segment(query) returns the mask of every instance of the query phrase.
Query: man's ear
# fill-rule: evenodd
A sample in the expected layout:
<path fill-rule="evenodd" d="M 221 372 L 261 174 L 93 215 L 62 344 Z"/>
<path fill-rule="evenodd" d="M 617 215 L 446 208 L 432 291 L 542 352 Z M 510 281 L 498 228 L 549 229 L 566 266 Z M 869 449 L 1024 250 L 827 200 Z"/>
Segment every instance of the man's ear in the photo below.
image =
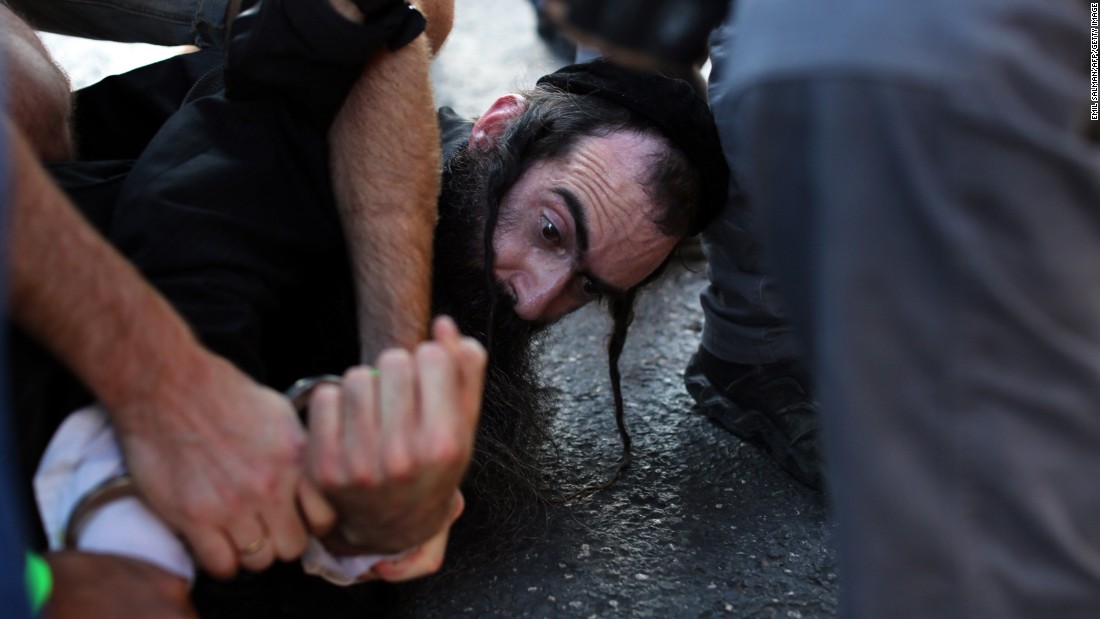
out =
<path fill-rule="evenodd" d="M 507 127 L 527 109 L 527 100 L 519 94 L 507 94 L 496 100 L 485 113 L 476 120 L 471 131 L 469 142 L 470 147 L 477 150 L 485 149 L 495 146 Z"/>

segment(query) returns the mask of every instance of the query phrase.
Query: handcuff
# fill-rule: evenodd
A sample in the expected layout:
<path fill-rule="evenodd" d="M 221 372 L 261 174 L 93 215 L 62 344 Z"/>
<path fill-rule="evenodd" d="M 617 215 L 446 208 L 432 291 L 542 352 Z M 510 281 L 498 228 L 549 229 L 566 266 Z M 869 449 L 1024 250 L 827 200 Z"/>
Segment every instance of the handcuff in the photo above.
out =
<path fill-rule="evenodd" d="M 341 377 L 329 374 L 299 379 L 283 393 L 289 399 L 291 404 L 299 414 L 304 423 L 308 414 L 307 410 L 309 399 L 316 388 L 323 385 L 333 385 L 338 387 L 342 385 Z"/>
<path fill-rule="evenodd" d="M 131 475 L 127 473 L 106 480 L 84 495 L 71 512 L 64 528 L 63 543 L 66 550 L 77 550 L 80 533 L 90 517 L 103 506 L 120 499 L 132 496 L 136 497 L 139 493 Z M 341 386 L 343 380 L 338 376 L 328 374 L 300 379 L 283 393 L 303 421 L 306 421 L 309 399 L 316 388 L 323 385 Z"/>

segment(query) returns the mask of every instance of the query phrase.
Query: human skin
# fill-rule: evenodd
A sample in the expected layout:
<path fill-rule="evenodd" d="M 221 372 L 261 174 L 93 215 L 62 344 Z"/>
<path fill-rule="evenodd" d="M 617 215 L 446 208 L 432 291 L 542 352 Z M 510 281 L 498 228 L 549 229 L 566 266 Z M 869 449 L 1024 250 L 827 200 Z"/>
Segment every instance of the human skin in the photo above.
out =
<path fill-rule="evenodd" d="M 9 92 L 16 93 L 13 115 L 2 120 L 12 154 L 11 265 L 11 312 L 14 321 L 58 356 L 96 395 L 110 413 L 139 488 L 152 508 L 185 538 L 200 563 L 213 575 L 230 576 L 240 567 L 261 570 L 277 558 L 294 558 L 304 550 L 307 530 L 298 513 L 314 514 L 323 508 L 324 498 L 302 477 L 299 464 L 306 436 L 289 404 L 280 395 L 253 382 L 225 360 L 205 350 L 171 307 L 77 212 L 44 171 L 38 160 L 59 149 L 71 152 L 65 114 L 35 115 L 19 111 L 28 108 L 68 109 L 68 85 L 32 32 L 4 8 L 3 39 L 10 73 Z M 260 552 L 241 558 L 236 550 L 266 535 L 270 540 Z"/>
<path fill-rule="evenodd" d="M 52 351 L 90 387 L 111 414 L 138 486 L 153 509 L 184 536 L 198 559 L 212 574 L 228 576 L 241 566 L 260 570 L 276 558 L 299 557 L 305 546 L 307 530 L 298 515 L 299 506 L 307 515 L 322 511 L 324 499 L 300 472 L 300 459 L 307 438 L 291 406 L 281 395 L 248 379 L 230 363 L 204 349 L 181 318 L 117 251 L 98 235 L 80 216 L 45 173 L 18 127 L 4 120 L 13 163 L 10 254 L 11 315 L 17 323 Z M 267 531 L 270 541 L 261 552 L 239 559 L 237 550 Z"/>
<path fill-rule="evenodd" d="M 377 54 L 368 64 L 347 97 L 329 132 L 333 185 L 337 208 L 349 247 L 356 292 L 362 362 L 371 363 L 383 349 L 397 346 L 411 349 L 426 336 L 430 315 L 430 286 L 432 240 L 440 182 L 440 149 L 435 107 L 430 82 L 429 67 L 432 55 L 443 43 L 453 22 L 453 0 L 418 0 L 414 3 L 429 21 L 426 33 L 398 50 Z M 363 15 L 348 0 L 339 0 L 334 4 L 346 17 L 359 21 Z"/>
<path fill-rule="evenodd" d="M 432 341 L 420 344 L 412 354 L 401 348 L 386 350 L 378 359 L 376 370 L 363 367 L 350 369 L 345 375 L 341 389 L 325 385 L 315 390 L 310 403 L 309 475 L 333 502 L 340 515 L 335 533 L 326 540 L 330 548 L 341 552 L 364 548 L 380 548 L 387 553 L 405 551 L 425 540 L 410 536 L 409 531 L 423 529 L 445 533 L 456 516 L 455 507 L 463 502 L 457 488 L 470 459 L 479 416 L 487 353 L 473 338 L 461 337 L 452 319 L 442 316 L 433 322 Z"/>
<path fill-rule="evenodd" d="M 647 193 L 644 182 L 651 157 L 667 146 L 654 136 L 620 131 L 608 135 L 583 137 L 567 156 L 534 163 L 502 197 L 498 224 L 493 241 L 495 255 L 493 274 L 514 299 L 517 316 L 533 322 L 551 322 L 605 294 L 616 294 L 639 284 L 669 256 L 680 237 L 665 235 L 650 218 L 660 210 Z M 523 98 L 513 94 L 499 98 L 471 129 L 471 149 L 492 148 L 510 123 L 523 113 L 527 106 Z"/>
<path fill-rule="evenodd" d="M 277 557 L 286 558 L 291 553 L 285 548 L 295 548 L 301 537 L 279 540 L 279 534 L 284 528 L 278 522 L 273 526 L 269 520 L 278 519 L 280 510 L 276 503 L 294 505 L 295 496 L 302 505 L 307 518 L 314 530 L 321 530 L 326 528 L 331 519 L 331 514 L 311 491 L 313 486 L 307 482 L 297 484 L 301 487 L 288 492 L 286 483 L 276 483 L 276 493 L 280 498 L 249 515 L 246 501 L 236 500 L 231 495 L 227 501 L 220 488 L 215 487 L 211 493 L 208 483 L 207 495 L 199 497 L 200 510 L 184 514 L 186 522 L 182 525 L 168 517 L 169 524 L 180 528 L 197 520 L 200 527 L 194 534 L 184 533 L 202 564 L 211 572 L 227 574 L 236 568 L 235 561 L 239 560 L 241 565 L 249 569 L 262 569 Z M 655 262 L 642 274 L 618 272 L 623 265 L 610 265 L 604 258 L 612 255 L 598 249 L 604 246 L 602 239 L 620 226 L 634 240 L 640 238 L 644 240 L 645 258 L 662 253 L 658 250 L 650 251 L 649 237 L 656 238 L 655 245 L 667 244 L 670 251 L 675 240 L 661 238 L 652 230 L 646 229 L 637 222 L 622 219 L 622 215 L 630 214 L 631 210 L 617 207 L 606 199 L 615 194 L 604 191 L 600 199 L 585 202 L 581 209 L 586 213 L 585 219 L 595 222 L 592 234 L 594 251 L 590 252 L 586 260 L 581 260 L 576 248 L 565 248 L 563 244 L 569 239 L 553 240 L 546 235 L 545 228 L 538 228 L 542 243 L 562 244 L 552 252 L 543 252 L 549 255 L 566 255 L 572 260 L 569 267 L 570 281 L 576 281 L 578 277 L 591 280 L 593 275 L 610 283 L 614 287 L 627 287 L 638 282 L 661 261 Z M 193 470 L 193 466 L 180 465 L 181 459 L 172 460 L 171 455 L 161 453 L 154 438 L 166 436 L 182 437 L 185 445 L 190 441 L 204 446 L 217 442 L 217 437 L 212 434 L 203 434 L 205 420 L 197 419 L 200 432 L 187 434 L 192 428 L 185 423 L 181 426 L 173 426 L 178 420 L 170 418 L 166 420 L 152 418 L 148 411 L 162 409 L 148 408 L 144 415 L 139 413 L 132 418 L 125 418 L 127 408 L 124 403 L 117 408 L 123 412 L 114 414 L 124 416 L 123 420 L 116 419 L 130 466 L 139 466 L 155 479 L 159 475 L 164 474 L 170 479 L 173 472 Z M 394 503 L 407 510 L 418 508 L 409 506 L 417 505 L 426 515 L 411 514 L 407 517 L 393 520 L 401 522 L 413 532 L 408 534 L 408 538 L 422 541 L 433 535 L 438 536 L 439 524 L 445 521 L 455 502 L 453 487 L 457 485 L 456 481 L 449 490 L 443 483 L 422 483 L 419 492 L 393 493 L 402 498 Z M 534 286 L 526 287 L 516 284 L 512 284 L 512 291 L 525 308 L 541 304 L 541 309 L 534 309 L 527 313 L 533 320 L 549 320 L 578 307 L 582 300 L 576 295 L 574 286 L 565 286 L 551 282 L 550 288 L 557 287 L 557 291 Z M 243 426 L 230 424 L 227 428 L 223 423 L 223 437 L 228 436 L 231 440 L 223 442 L 221 453 L 211 449 L 198 448 L 200 455 L 206 454 L 209 465 L 216 473 L 235 472 L 219 470 L 219 466 L 232 469 L 234 465 L 230 456 L 230 462 L 225 462 L 227 454 L 239 453 L 241 445 L 262 440 L 255 437 L 253 432 L 239 432 Z M 513 261 L 519 265 L 512 270 L 518 272 L 541 273 L 539 263 L 520 264 L 523 260 L 512 260 L 518 256 L 533 253 L 538 247 L 533 244 L 525 249 L 522 238 L 516 237 L 514 243 L 508 243 L 510 231 L 504 231 L 500 245 L 502 258 L 497 264 L 509 269 Z M 220 540 L 216 535 L 204 535 L 202 516 L 218 515 L 219 511 L 215 507 L 228 506 L 231 514 L 221 514 L 229 519 L 229 527 L 223 527 Z M 216 370 L 214 374 L 229 375 L 227 388 L 232 392 L 233 385 L 243 388 L 244 377 L 232 377 L 233 369 L 219 359 L 213 359 L 198 364 L 191 371 L 200 374 L 203 370 L 197 366 L 205 366 L 207 371 L 213 366 Z M 366 536 L 354 534 L 355 529 L 364 529 L 366 521 L 361 518 L 356 526 L 348 527 L 344 532 L 356 548 L 365 551 L 385 550 L 381 547 L 371 548 L 365 544 Z M 162 502 L 169 502 L 168 512 L 174 508 L 184 511 L 187 507 L 186 503 L 192 500 L 185 491 L 182 497 L 162 497 L 163 501 L 159 501 L 153 496 L 149 497 L 155 508 Z M 272 543 L 261 546 L 261 551 L 237 558 L 235 549 L 251 546 L 257 539 L 269 539 Z M 300 452 L 300 438 L 288 435 L 289 440 L 275 441 L 278 448 L 290 447 L 281 451 Z M 611 177 L 617 174 L 616 170 L 598 170 L 589 165 L 589 185 L 600 175 Z M 293 468 L 299 461 L 298 457 L 271 460 L 275 468 Z M 237 476 L 252 473 L 254 459 L 250 462 L 245 458 L 245 467 L 236 469 Z M 501 213 L 508 214 L 516 210 L 511 206 L 518 206 L 518 201 L 506 201 Z M 332 500 L 352 504 L 357 500 L 350 493 Z M 265 424 L 265 428 L 251 427 L 246 429 L 257 430 L 261 436 L 269 425 L 278 427 L 283 424 L 281 420 L 272 424 Z M 266 399 L 270 402 L 272 393 L 260 390 L 260 394 L 252 396 L 260 400 Z M 428 465 L 425 474 L 429 479 L 442 476 L 433 472 L 434 465 Z M 580 194 L 585 194 L 585 183 L 583 179 L 579 184 L 574 184 L 573 189 Z M 347 515 L 359 515 L 357 510 L 344 508 L 338 510 Z M 598 163 L 609 152 L 590 157 L 590 161 Z M 392 331 L 394 340 L 404 339 L 399 328 Z M 234 475 L 222 475 L 219 479 L 233 483 Z M 571 226 L 562 219 L 560 227 L 569 232 Z M 161 401 L 160 405 L 170 408 L 178 403 Z M 386 536 L 387 541 L 403 539 L 400 535 Z M 381 122 L 382 126 L 397 127 L 401 124 Z M 589 300 L 592 292 L 584 291 L 583 283 L 581 289 Z M 373 74 L 368 70 L 364 75 L 364 80 Z M 589 193 L 600 194 L 596 186 Z M 459 478 L 464 464 L 457 467 Z M 455 462 L 463 463 L 467 458 L 458 458 Z M 435 137 L 433 112 L 432 137 Z M 556 268 L 546 267 L 550 272 L 557 272 Z M 165 509 L 162 505 L 158 512 L 164 514 Z M 356 109 L 373 107 L 356 105 Z M 402 210 L 398 208 L 391 208 L 386 212 Z M 407 138 L 403 133 L 398 143 Z M 573 298 L 563 298 L 563 294 L 571 295 Z M 633 196 L 626 204 L 635 202 Z M 233 492 L 234 488 L 227 488 L 226 492 Z M 338 493 L 330 492 L 330 499 Z M 638 264 L 625 264 L 630 268 Z M 374 125 L 380 122 L 376 120 L 369 124 Z M 388 278 L 375 277 L 374 279 L 384 280 Z M 208 523 L 214 525 L 208 528 L 216 528 L 216 523 Z M 227 366 L 219 368 L 219 362 Z M 188 451 L 180 446 L 177 450 Z M 232 555 L 227 562 L 226 554 Z M 333 488 L 336 484 L 330 484 L 329 489 Z M 608 214 L 606 218 L 602 216 L 604 212 Z M 434 207 L 434 194 L 431 201 Z M 546 302 L 547 298 L 555 303 Z M 176 345 L 168 342 L 169 347 Z M 437 173 L 437 167 L 431 171 Z M 143 485 L 140 476 L 138 482 Z M 436 147 L 432 152 L 439 152 Z M 664 251 L 661 258 L 668 253 Z M 171 484 L 166 487 L 177 487 Z M 414 224 L 413 229 L 420 225 Z M 226 566 L 224 570 L 219 565 Z M 174 499 L 177 503 L 172 505 Z"/>
<path fill-rule="evenodd" d="M 396 380 L 411 384 L 419 367 L 396 351 L 381 352 L 397 347 L 414 351 L 425 336 L 430 315 L 431 252 L 440 182 L 439 132 L 431 89 L 429 68 L 432 55 L 443 45 L 453 23 L 453 0 L 418 0 L 413 2 L 429 22 L 425 33 L 398 50 L 380 53 L 370 60 L 344 102 L 329 132 L 334 195 L 350 254 L 356 292 L 361 358 L 365 364 L 378 358 L 389 390 L 392 360 L 403 369 L 393 375 Z M 442 549 L 438 541 L 456 517 L 453 507 L 461 501 L 456 489 L 472 450 L 473 431 L 468 414 L 444 420 L 466 444 L 456 444 L 446 463 L 439 460 L 430 440 L 424 447 L 427 452 L 410 456 L 408 470 L 386 471 L 375 471 L 371 479 L 363 479 L 364 470 L 353 467 L 351 476 L 317 477 L 318 468 L 309 468 L 340 515 L 339 535 L 330 537 L 330 543 L 351 552 L 399 552 L 430 540 L 426 547 Z M 359 445 L 346 436 L 341 446 L 333 444 L 332 458 L 350 457 L 353 462 L 404 444 L 400 435 L 375 446 L 367 439 Z M 349 370 L 339 399 L 346 403 L 356 401 L 369 372 L 362 367 Z M 349 19 L 362 20 L 362 14 L 347 0 L 336 0 L 333 5 Z M 324 410 L 311 412 L 311 419 L 329 419 Z M 414 480 L 416 491 L 394 489 Z M 401 572 L 407 574 L 414 560 L 407 559 Z M 445 400 L 449 390 L 432 389 Z"/>
<path fill-rule="evenodd" d="M 0 38 L 0 54 L 4 59 L 6 76 L 0 76 L 0 83 L 6 83 L 8 87 L 4 92 L 7 99 L 7 114 L 20 129 L 37 156 L 45 161 L 60 161 L 72 158 L 73 148 L 69 116 L 71 111 L 70 88 L 66 76 L 50 59 L 47 51 L 32 29 L 4 5 L 0 3 L 0 31 L 4 36 Z"/>
<path fill-rule="evenodd" d="M 504 197 L 501 206 L 501 223 L 494 237 L 496 256 L 493 272 L 516 299 L 515 311 L 520 318 L 536 322 L 550 322 L 605 294 L 616 293 L 635 286 L 658 267 L 674 248 L 678 239 L 663 234 L 645 215 L 655 209 L 638 180 L 648 154 L 656 150 L 653 137 L 620 132 L 608 136 L 585 138 L 568 159 L 535 163 Z M 566 196 L 575 204 L 576 215 L 567 205 Z M 587 242 L 580 242 L 582 228 Z"/>
<path fill-rule="evenodd" d="M 288 404 L 277 394 L 254 383 L 225 361 L 201 349 L 189 331 L 160 298 L 74 214 L 60 208 L 50 214 L 35 213 L 37 222 L 68 222 L 58 230 L 62 239 L 68 229 L 81 240 L 51 266 L 39 262 L 44 236 L 16 226 L 23 243 L 13 247 L 13 266 L 27 265 L 25 282 L 16 276 L 14 302 L 28 309 L 15 312 L 15 319 L 60 355 L 107 405 L 139 487 L 154 510 L 183 535 L 202 566 L 213 575 L 230 576 L 240 567 L 260 571 L 277 559 L 294 559 L 304 548 L 306 529 L 323 530 L 331 525 L 332 511 L 300 471 L 305 436 Z M 430 263 L 430 243 L 438 181 L 438 140 L 427 75 L 430 42 L 440 46 L 450 26 L 450 1 L 426 1 L 422 7 L 433 23 L 428 33 L 395 53 L 381 53 L 365 70 L 335 128 L 337 194 L 345 196 L 376 178 L 391 179 L 394 166 L 420 181 L 379 184 L 378 200 L 359 213 L 353 200 L 344 200 L 341 211 L 351 243 L 374 248 L 381 244 L 361 235 L 389 229 L 383 241 L 393 243 L 389 256 L 411 256 L 397 261 L 380 260 L 372 278 L 359 271 L 359 299 L 373 299 L 361 317 L 378 325 L 364 339 L 374 346 L 395 345 L 412 346 L 424 336 L 427 317 L 428 278 L 416 275 Z M 46 99 L 67 112 L 69 87 L 31 31 L 7 11 L 5 29 L 20 28 L 16 60 L 19 100 Z M 398 156 L 379 154 L 357 131 L 378 127 L 409 127 L 400 137 L 409 148 Z M 64 114 L 45 123 L 24 113 L 16 124 L 36 129 L 33 144 L 41 157 L 59 144 L 70 145 L 67 133 L 52 135 L 39 129 L 39 125 L 67 128 Z M 60 204 L 65 198 L 28 164 L 18 174 L 28 179 L 29 192 Z M 376 161 L 362 178 L 340 167 L 340 162 Z M 84 310 L 59 317 L 61 307 L 98 307 L 101 320 L 87 320 Z M 438 534 L 438 526 L 408 533 L 417 543 Z M 65 270 L 65 277 L 41 278 L 60 264 L 83 267 Z M 449 492 L 433 520 L 443 520 L 453 499 Z M 383 286 L 376 296 L 368 287 L 371 282 L 405 282 Z M 100 361 L 105 358 L 120 359 L 126 372 Z M 237 549 L 251 546 L 263 539 L 257 552 L 242 554 Z M 64 300 L 62 280 L 77 299 Z M 83 323 L 61 325 L 79 315 Z M 387 270 L 400 272 L 400 277 L 386 277 Z M 355 226 L 360 221 L 373 221 L 370 227 Z M 413 311 L 387 311 L 408 305 Z M 345 11 L 352 4 L 336 1 Z M 382 218 L 388 225 L 374 227 Z"/>
<path fill-rule="evenodd" d="M 189 587 L 187 581 L 149 563 L 121 556 L 69 551 L 48 553 L 45 558 L 50 566 L 54 582 L 53 591 L 43 610 L 43 616 L 52 619 L 80 619 L 91 617 L 98 619 L 129 619 L 137 616 L 146 619 L 198 619 L 198 615 L 189 600 Z"/>

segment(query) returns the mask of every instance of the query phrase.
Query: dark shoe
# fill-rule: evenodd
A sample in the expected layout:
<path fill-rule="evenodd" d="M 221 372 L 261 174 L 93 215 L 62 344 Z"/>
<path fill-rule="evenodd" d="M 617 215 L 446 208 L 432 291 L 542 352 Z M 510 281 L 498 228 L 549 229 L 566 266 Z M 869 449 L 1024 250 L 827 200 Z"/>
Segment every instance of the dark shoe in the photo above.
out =
<path fill-rule="evenodd" d="M 719 359 L 700 347 L 689 363 L 684 376 L 686 388 L 696 402 L 692 411 L 701 414 L 746 442 L 765 451 L 800 482 L 819 490 L 823 488 L 823 470 L 819 441 L 819 406 L 811 397 L 809 377 L 797 362 L 787 362 L 758 366 L 735 364 Z"/>

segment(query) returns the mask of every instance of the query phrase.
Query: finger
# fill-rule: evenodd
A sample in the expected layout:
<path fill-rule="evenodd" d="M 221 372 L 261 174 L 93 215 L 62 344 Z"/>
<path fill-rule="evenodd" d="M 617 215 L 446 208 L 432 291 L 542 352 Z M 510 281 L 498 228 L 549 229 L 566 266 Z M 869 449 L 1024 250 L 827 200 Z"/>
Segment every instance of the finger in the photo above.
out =
<path fill-rule="evenodd" d="M 393 349 L 383 352 L 378 358 L 381 431 L 384 438 L 382 446 L 383 465 L 388 475 L 402 477 L 412 474 L 413 464 L 413 454 L 410 446 L 418 423 L 418 405 L 415 386 L 418 379 L 414 376 L 413 361 L 409 353 L 403 349 Z"/>
<path fill-rule="evenodd" d="M 433 320 L 431 329 L 432 339 L 438 343 L 443 345 L 452 355 L 457 353 L 458 344 L 461 338 L 461 334 L 457 326 L 451 317 L 446 315 L 440 315 Z"/>
<path fill-rule="evenodd" d="M 236 550 L 231 541 L 222 531 L 208 527 L 185 529 L 182 533 L 196 560 L 205 571 L 216 578 L 223 579 L 229 579 L 237 573 L 239 567 Z"/>
<path fill-rule="evenodd" d="M 305 550 L 308 538 L 305 524 L 299 514 L 296 498 L 299 481 L 298 475 L 288 477 L 285 483 L 287 487 L 285 491 L 280 493 L 280 504 L 270 506 L 262 511 L 257 517 L 261 524 L 266 527 L 273 556 L 285 561 L 293 560 L 301 556 Z"/>
<path fill-rule="evenodd" d="M 417 347 L 416 358 L 419 394 L 421 404 L 422 426 L 435 441 L 448 437 L 456 437 L 455 430 L 461 430 L 460 400 L 462 396 L 458 387 L 458 377 L 454 362 L 441 345 L 429 342 Z M 461 438 L 465 433 L 456 436 Z"/>
<path fill-rule="evenodd" d="M 449 522 L 442 530 L 423 544 L 416 550 L 399 559 L 382 561 L 374 566 L 373 571 L 383 580 L 389 582 L 403 582 L 431 574 L 437 572 L 442 565 L 451 526 Z"/>
<path fill-rule="evenodd" d="M 322 493 L 307 479 L 302 478 L 299 482 L 297 495 L 298 505 L 311 533 L 317 537 L 322 537 L 328 534 L 336 522 L 337 515 L 335 510 L 324 497 Z"/>
<path fill-rule="evenodd" d="M 452 504 L 452 510 L 449 525 L 452 525 L 462 514 L 466 505 L 463 493 L 458 489 L 456 488 Z"/>
<path fill-rule="evenodd" d="M 451 358 L 457 368 L 462 361 L 462 352 L 461 347 L 462 337 L 454 321 L 448 316 L 444 315 L 440 315 L 433 321 L 432 328 L 433 341 L 443 347 Z M 460 390 L 463 378 L 460 373 L 458 380 Z"/>
<path fill-rule="evenodd" d="M 417 568 L 419 562 L 423 561 L 425 544 L 418 547 L 414 550 L 406 553 L 398 559 L 387 559 L 380 561 L 373 566 L 370 572 L 383 581 L 394 583 L 407 581 L 416 578 L 419 572 Z"/>
<path fill-rule="evenodd" d="M 342 396 L 340 388 L 333 385 L 322 385 L 315 389 L 310 400 L 308 457 L 307 464 L 307 472 L 313 482 L 322 488 L 336 487 L 345 483 L 346 477 L 342 463 L 342 443 L 343 425 L 341 404 Z"/>
<path fill-rule="evenodd" d="M 275 550 L 265 525 L 256 517 L 239 517 L 233 522 L 227 532 L 227 536 L 232 540 L 241 568 L 251 571 L 261 571 L 271 565 L 275 557 Z"/>
<path fill-rule="evenodd" d="M 468 400 L 458 385 L 458 375 L 451 358 L 438 347 L 428 344 L 418 350 L 418 371 L 421 379 L 419 384 L 422 405 L 423 425 L 418 449 L 426 459 L 456 481 L 467 465 L 472 449 L 476 427 L 476 412 L 462 411 L 463 400 Z M 441 510 L 444 504 L 438 504 Z"/>
<path fill-rule="evenodd" d="M 345 468 L 354 479 L 371 478 L 376 468 L 376 447 L 382 434 L 380 418 L 377 371 L 367 366 L 358 366 L 347 371 L 344 377 L 342 414 L 344 426 L 342 441 L 342 456 Z"/>

